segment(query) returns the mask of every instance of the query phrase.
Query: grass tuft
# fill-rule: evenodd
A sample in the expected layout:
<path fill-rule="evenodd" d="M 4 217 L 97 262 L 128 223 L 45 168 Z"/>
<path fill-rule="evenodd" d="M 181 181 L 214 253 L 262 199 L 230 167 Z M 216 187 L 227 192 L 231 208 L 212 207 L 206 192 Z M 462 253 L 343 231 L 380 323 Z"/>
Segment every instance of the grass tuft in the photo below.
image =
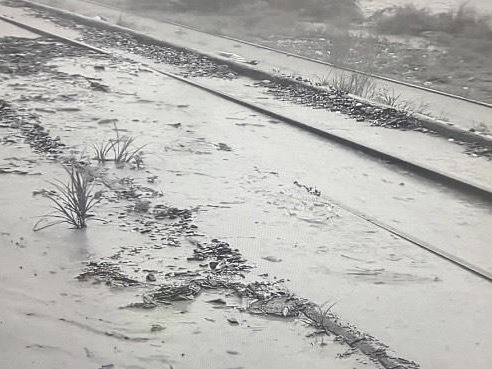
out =
<path fill-rule="evenodd" d="M 305 314 L 306 318 L 308 319 L 308 323 L 312 326 L 319 329 L 324 329 L 332 308 L 336 305 L 336 302 L 326 307 L 327 304 L 317 305 L 314 306 L 314 310 L 307 315 Z"/>
<path fill-rule="evenodd" d="M 420 103 L 410 100 L 404 100 L 401 95 L 396 93 L 394 89 L 389 90 L 385 88 L 376 91 L 373 97 L 374 100 L 398 110 L 408 113 L 417 113 L 424 114 L 428 113 L 429 105 L 422 101 Z"/>
<path fill-rule="evenodd" d="M 108 159 L 108 155 L 113 148 L 114 143 L 112 141 L 108 141 L 106 142 L 102 142 L 98 144 L 93 145 L 95 156 L 94 160 L 95 159 L 99 162 L 104 162 L 109 161 L 112 159 Z"/>
<path fill-rule="evenodd" d="M 373 78 L 369 76 L 363 74 L 355 73 L 339 73 L 334 76 L 331 80 L 331 86 L 334 90 L 352 94 L 353 95 L 362 97 L 367 98 L 373 97 L 376 91 L 377 85 Z"/>
<path fill-rule="evenodd" d="M 117 139 L 113 141 L 113 146 L 112 146 L 114 153 L 114 159 L 115 163 L 129 163 L 133 161 L 139 164 L 141 160 L 140 154 L 146 145 L 142 145 L 138 147 L 134 147 L 133 142 L 134 144 L 135 138 L 133 137 L 120 137 L 117 133 Z"/>
<path fill-rule="evenodd" d="M 118 164 L 123 164 L 133 162 L 139 167 L 142 163 L 141 153 L 146 145 L 143 145 L 135 147 L 134 143 L 136 138 L 132 137 L 120 136 L 117 126 L 115 126 L 116 137 L 105 142 L 93 146 L 94 150 L 94 159 L 100 162 L 113 161 Z M 108 158 L 111 152 L 113 153 L 113 158 Z"/>
<path fill-rule="evenodd" d="M 94 193 L 94 183 L 91 181 L 86 169 L 79 166 L 71 166 L 70 168 L 64 167 L 68 174 L 68 179 L 67 183 L 57 180 L 49 183 L 54 187 L 54 192 L 48 191 L 44 194 L 51 202 L 53 212 L 45 215 L 34 225 L 33 230 L 38 231 L 52 226 L 58 224 L 66 223 L 77 229 L 82 229 L 87 227 L 87 220 L 94 215 L 89 212 L 99 203 L 101 192 Z M 50 219 L 53 221 L 47 223 Z"/>

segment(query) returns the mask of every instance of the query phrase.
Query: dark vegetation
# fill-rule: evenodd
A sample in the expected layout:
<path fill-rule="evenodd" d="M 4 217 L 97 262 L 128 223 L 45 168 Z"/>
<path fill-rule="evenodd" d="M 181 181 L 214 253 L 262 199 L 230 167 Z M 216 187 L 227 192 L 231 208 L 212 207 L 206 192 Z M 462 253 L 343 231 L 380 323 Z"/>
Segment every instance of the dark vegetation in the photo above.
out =
<path fill-rule="evenodd" d="M 272 12 L 292 12 L 303 16 L 314 17 L 334 18 L 338 17 L 360 19 L 363 17 L 356 0 L 305 0 L 301 1 L 297 0 L 252 0 L 248 1 L 240 0 L 142 0 L 137 3 L 130 1 L 130 5 L 149 8 L 159 8 L 183 12 L 214 13 L 218 11 L 225 12 L 232 14 L 244 14 L 244 10 L 253 13 L 262 12 L 272 14 Z"/>
<path fill-rule="evenodd" d="M 100 192 L 94 192 L 94 183 L 85 168 L 80 166 L 64 167 L 68 175 L 67 183 L 57 180 L 51 183 L 55 190 L 45 192 L 44 196 L 50 200 L 53 212 L 45 215 L 34 225 L 34 230 L 37 231 L 59 224 L 65 223 L 77 229 L 82 229 L 87 227 L 87 220 L 94 216 L 91 213 L 92 208 L 98 204 L 100 199 Z M 51 220 L 51 222 L 46 221 Z"/>
<path fill-rule="evenodd" d="M 436 32 L 445 33 L 456 37 L 489 40 L 492 40 L 492 32 L 490 16 L 480 15 L 472 8 L 463 3 L 457 9 L 443 13 L 431 13 L 428 9 L 422 8 L 418 8 L 410 4 L 405 6 L 386 9 L 373 16 L 376 21 L 377 30 L 381 33 L 390 34 L 421 35 L 427 32 Z"/>
<path fill-rule="evenodd" d="M 100 162 L 113 161 L 118 164 L 135 163 L 139 167 L 142 163 L 141 155 L 143 148 L 147 145 L 135 146 L 134 144 L 135 138 L 133 137 L 120 136 L 116 124 L 115 127 L 116 137 L 100 143 L 93 145 L 94 151 L 94 159 Z M 112 153 L 112 158 L 108 155 Z"/>
<path fill-rule="evenodd" d="M 134 11 L 153 17 L 190 25 L 207 31 L 250 40 L 276 48 L 345 66 L 413 83 L 488 102 L 492 101 L 492 65 L 489 60 L 492 55 L 492 20 L 490 16 L 481 14 L 465 3 L 455 9 L 440 13 L 410 5 L 388 8 L 377 12 L 365 18 L 357 0 L 128 0 L 98 0 L 113 3 L 124 3 Z M 312 76 L 315 80 L 324 76 Z"/>

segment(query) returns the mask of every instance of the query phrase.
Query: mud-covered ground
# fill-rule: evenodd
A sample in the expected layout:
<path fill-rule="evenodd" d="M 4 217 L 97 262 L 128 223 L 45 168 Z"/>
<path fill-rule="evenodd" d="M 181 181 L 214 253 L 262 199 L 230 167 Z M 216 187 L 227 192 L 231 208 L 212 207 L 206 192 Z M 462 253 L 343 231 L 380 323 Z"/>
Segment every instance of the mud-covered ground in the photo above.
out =
<path fill-rule="evenodd" d="M 353 36 L 345 41 L 331 40 L 326 34 L 319 37 L 309 36 L 290 38 L 273 35 L 267 38 L 256 38 L 255 41 L 276 48 L 301 55 L 350 67 L 380 75 L 474 99 L 487 102 L 492 101 L 492 91 L 490 85 L 492 74 L 490 67 L 485 61 L 489 55 L 481 55 L 477 52 L 461 50 L 461 54 L 457 54 L 452 45 L 448 46 L 440 45 L 437 41 L 430 39 L 406 37 L 394 37 L 366 38 Z M 336 46 L 342 42 L 345 46 Z M 344 47 L 348 50 L 337 50 Z"/>
<path fill-rule="evenodd" d="M 22 313 L 8 304 L 2 320 L 2 365 L 33 367 L 47 364 L 54 368 L 64 362 L 78 368 L 84 361 L 96 363 L 100 368 L 121 367 L 155 367 L 159 363 L 174 367 L 228 367 L 239 363 L 241 367 L 254 367 L 259 359 L 270 367 L 299 367 L 299 358 L 288 363 L 276 357 L 262 357 L 258 345 L 262 334 L 244 334 L 244 329 L 254 332 L 270 331 L 264 339 L 279 341 L 278 332 L 260 325 L 277 326 L 281 321 L 260 320 L 242 312 L 263 316 L 277 316 L 287 324 L 298 321 L 294 329 L 290 328 L 292 342 L 281 340 L 283 346 L 298 345 L 297 340 L 305 341 L 307 352 L 316 347 L 334 346 L 327 355 L 344 367 L 377 367 L 380 360 L 388 366 L 396 362 L 384 353 L 385 348 L 371 337 L 364 338 L 352 328 L 343 328 L 332 314 L 321 316 L 316 304 L 293 295 L 274 278 L 250 276 L 251 265 L 238 250 L 227 243 L 202 233 L 193 220 L 197 212 L 205 213 L 214 205 L 201 203 L 199 189 L 195 194 L 197 205 L 182 209 L 171 203 L 157 173 L 137 162 L 118 168 L 108 164 L 103 166 L 93 163 L 90 142 L 98 140 L 97 130 L 130 132 L 117 122 L 127 120 L 107 105 L 114 118 L 92 116 L 90 105 L 97 104 L 97 94 L 121 95 L 140 106 L 151 103 L 134 93 L 118 91 L 100 82 L 101 78 L 85 75 L 84 68 L 124 80 L 150 72 L 135 65 L 94 55 L 92 59 L 85 51 L 48 39 L 28 39 L 6 37 L 1 39 L 2 79 L 8 90 L 0 103 L 2 138 L 1 160 L 2 193 L 13 192 L 12 197 L 1 200 L 16 203 L 16 211 L 9 212 L 11 204 L 6 205 L 9 217 L 14 219 L 17 212 L 27 212 L 27 219 L 21 227 L 2 227 L 2 246 L 28 252 L 34 247 L 52 249 L 61 245 L 56 236 L 64 227 L 39 228 L 35 236 L 19 236 L 19 232 L 38 223 L 30 210 L 31 198 L 42 203 L 46 210 L 38 214 L 42 223 L 49 212 L 47 194 L 56 190 L 46 180 L 63 179 L 62 166 L 75 166 L 91 177 L 101 194 L 101 202 L 97 208 L 96 234 L 107 233 L 103 238 L 109 243 L 96 252 L 85 248 L 76 241 L 79 237 L 88 238 L 87 246 L 93 247 L 90 234 L 93 224 L 86 230 L 70 231 L 73 244 L 62 247 L 75 249 L 77 263 L 62 261 L 37 261 L 35 257 L 60 257 L 60 250 L 52 250 L 21 257 L 17 272 L 22 285 L 27 275 L 39 280 L 41 290 L 51 291 L 46 275 L 69 277 L 93 286 L 95 282 L 119 290 L 130 288 L 132 297 L 126 297 L 126 303 L 116 307 L 129 312 L 121 315 L 148 314 L 148 310 L 172 309 L 189 317 L 186 322 L 168 316 L 136 328 L 137 332 L 105 322 L 103 329 L 90 322 L 90 315 L 102 312 L 84 302 L 93 292 L 86 294 L 68 280 L 58 281 L 55 286 L 71 290 L 59 294 L 66 298 L 78 296 L 72 303 L 78 303 L 77 314 L 89 315 L 81 322 L 65 307 L 60 311 L 55 309 L 46 316 L 35 308 L 26 297 L 10 296 L 23 290 L 2 287 L 3 297 L 22 304 Z M 50 325 L 50 320 L 85 331 L 68 347 L 53 337 L 38 338 L 27 327 L 17 327 L 14 321 L 23 315 L 47 325 L 60 335 L 71 335 L 69 330 Z M 197 148 L 170 141 L 163 149 L 198 155 L 209 155 L 214 151 L 227 153 L 232 150 L 226 143 L 199 141 Z M 120 358 L 111 358 L 107 350 L 92 346 L 101 340 L 98 336 L 147 348 L 132 347 Z M 198 349 L 178 342 L 190 335 L 211 335 L 210 329 L 223 335 L 230 329 L 237 331 L 224 342 L 214 337 L 198 340 L 206 348 Z M 172 334 L 176 346 L 161 354 L 153 353 L 167 341 L 164 337 Z M 304 359 L 314 367 L 321 366 L 325 359 L 317 355 Z M 167 109 L 187 110 L 188 104 L 170 105 L 158 102 Z M 62 119 L 80 112 L 84 119 L 71 123 Z M 94 343 L 74 347 L 87 336 L 94 336 Z M 163 123 L 172 131 L 181 130 L 181 123 Z M 193 331 L 168 332 L 188 323 Z M 362 348 L 368 355 L 357 352 L 343 341 Z M 187 306 L 195 299 L 198 311 L 192 313 Z M 338 334 L 330 338 L 329 323 Z M 68 63 L 68 69 L 75 68 L 78 72 L 61 70 Z M 22 345 L 25 358 L 17 358 Z M 6 262 L 14 261 L 7 251 Z M 7 281 L 14 272 L 3 275 Z M 56 62 L 51 61 L 60 56 L 65 58 Z M 56 298 L 45 303 L 57 304 Z M 203 366 L 203 360 L 213 361 Z"/>
<path fill-rule="evenodd" d="M 424 361 L 425 366 L 460 366 L 458 346 L 473 351 L 476 368 L 488 360 L 486 351 L 489 291 L 479 281 L 356 217 L 326 196 L 354 192 L 354 182 L 365 177 L 365 189 L 373 192 L 377 202 L 386 190 L 411 208 L 416 200 L 441 191 L 416 185 L 420 180 L 359 157 L 317 138 L 299 138 L 299 132 L 250 111 L 196 91 L 133 62 L 103 57 L 47 39 L 1 38 L 3 96 L 0 105 L 0 181 L 2 272 L 0 291 L 2 298 L 0 364 L 7 367 L 66 367 L 180 368 L 286 368 L 335 366 L 339 368 L 418 367 L 411 360 Z M 48 196 L 55 187 L 47 182 L 68 177 L 61 165 L 76 165 L 93 180 L 101 199 L 86 230 L 71 230 L 61 224 L 34 232 L 32 226 L 50 210 Z M 117 135 L 135 137 L 135 145 L 145 145 L 141 157 L 122 166 L 94 161 L 94 146 Z M 164 62 L 179 65 L 184 75 L 230 80 L 235 75 L 211 61 L 170 51 Z M 460 231 L 474 239 L 477 221 L 489 211 L 464 202 L 450 207 L 451 214 L 459 214 Z M 453 322 L 456 314 L 470 318 L 477 330 L 466 332 L 469 321 Z M 429 344 L 430 332 L 444 332 L 437 347 Z M 440 321 L 424 316 L 429 309 L 443 309 Z M 461 303 L 477 293 L 481 292 L 472 309 Z M 318 160 L 306 168 L 313 152 L 331 161 Z M 435 350 L 452 350 L 452 355 L 434 355 Z"/>

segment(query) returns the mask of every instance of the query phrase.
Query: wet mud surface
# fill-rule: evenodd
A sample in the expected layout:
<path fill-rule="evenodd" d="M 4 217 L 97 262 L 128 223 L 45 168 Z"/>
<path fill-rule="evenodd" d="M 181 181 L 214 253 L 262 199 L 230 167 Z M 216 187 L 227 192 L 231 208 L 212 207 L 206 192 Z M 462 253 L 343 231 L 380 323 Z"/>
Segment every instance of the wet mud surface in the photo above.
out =
<path fill-rule="evenodd" d="M 199 208 L 182 209 L 166 203 L 155 203 L 163 197 L 162 192 L 135 182 L 131 176 L 116 177 L 113 170 L 91 164 L 91 158 L 75 148 L 62 142 L 61 136 L 54 136 L 43 125 L 39 113 L 50 116 L 57 113 L 68 114 L 80 111 L 78 107 L 53 109 L 45 108 L 28 109 L 26 104 L 35 103 L 42 105 L 66 100 L 57 87 L 51 96 L 33 94 L 28 85 L 10 80 L 9 84 L 17 97 L 14 104 L 1 99 L 1 127 L 4 131 L 2 142 L 9 147 L 28 144 L 35 153 L 43 155 L 54 165 L 58 164 L 83 166 L 85 170 L 101 188 L 103 208 L 108 206 L 122 210 L 118 214 L 105 211 L 103 223 L 109 227 L 116 222 L 123 232 L 136 232 L 149 239 L 152 244 L 147 246 L 127 247 L 117 247 L 117 251 L 107 257 L 88 261 L 76 277 L 79 281 L 105 284 L 118 289 L 139 287 L 149 289 L 142 296 L 142 302 L 132 302 L 122 308 L 139 309 L 156 308 L 160 305 L 168 305 L 181 301 L 194 301 L 201 293 L 213 291 L 225 296 L 233 296 L 243 299 L 244 311 L 262 315 L 272 315 L 284 318 L 300 318 L 302 313 L 309 308 L 311 320 L 317 313 L 315 304 L 297 297 L 283 287 L 277 287 L 283 280 L 245 282 L 246 275 L 253 266 L 249 265 L 238 249 L 234 249 L 226 242 L 215 239 L 203 242 L 204 235 L 198 233 L 198 227 L 193 224 L 193 215 Z M 38 39 L 34 42 L 17 39 L 7 39 L 6 44 L 13 42 L 16 48 L 5 48 L 9 64 L 16 68 L 1 71 L 21 79 L 41 77 L 57 81 L 58 87 L 68 82 L 77 88 L 96 93 L 108 93 L 109 89 L 94 89 L 90 79 L 77 74 L 60 73 L 54 64 L 47 65 L 49 61 L 57 56 L 80 57 L 83 51 L 71 47 L 68 53 L 61 45 L 50 45 L 50 40 Z M 180 262 L 196 264 L 195 268 L 172 265 L 165 267 L 142 267 L 135 259 L 140 256 L 148 261 L 154 259 L 148 251 L 179 247 L 186 242 L 192 254 Z M 396 361 L 385 353 L 384 347 L 368 336 L 362 339 L 370 349 L 365 354 L 372 360 L 393 365 Z M 105 336 L 132 342 L 147 342 L 147 338 L 130 336 L 115 332 L 104 332 Z M 345 330 L 335 322 L 336 317 L 331 314 L 324 318 L 339 329 L 337 336 L 343 343 Z M 96 332 L 94 328 L 67 318 L 60 318 L 59 321 Z M 227 144 L 220 142 L 214 145 L 216 150 L 228 152 L 233 151 Z M 158 177 L 146 169 L 146 179 L 149 186 Z M 1 174 L 29 174 L 8 167 Z M 45 344 L 26 345 L 27 349 L 50 349 Z M 226 305 L 224 297 L 207 301 L 215 305 Z M 33 190 L 33 195 L 42 197 L 49 189 Z M 242 324 L 235 318 L 228 318 L 227 323 L 233 326 Z M 159 325 L 153 325 L 151 331 L 155 332 L 164 329 Z M 340 360 L 355 353 L 340 353 Z M 22 63 L 18 63 L 12 56 L 22 56 Z M 105 70 L 99 64 L 95 64 L 94 70 Z M 73 94 L 68 94 L 70 104 L 75 100 Z M 30 53 L 21 53 L 22 46 L 28 49 Z M 141 169 L 130 166 L 126 170 L 135 171 Z M 85 348 L 86 356 L 91 357 L 90 351 Z M 105 364 L 100 367 L 113 367 L 113 364 Z M 103 119 L 99 119 L 98 124 L 106 124 Z M 202 241 L 194 241 L 193 237 L 200 237 Z M 239 354 L 231 350 L 230 355 Z M 326 334 L 331 334 L 327 328 Z"/>
<path fill-rule="evenodd" d="M 279 100 L 291 102 L 316 109 L 324 109 L 342 114 L 354 119 L 358 122 L 367 122 L 372 126 L 387 128 L 416 131 L 428 134 L 436 134 L 432 130 L 422 127 L 422 123 L 412 114 L 413 110 L 425 110 L 425 106 L 414 106 L 410 103 L 407 109 L 402 110 L 392 107 L 375 105 L 357 100 L 345 92 L 336 90 L 332 88 L 319 88 L 319 83 L 294 76 L 284 77 L 276 81 L 265 80 L 256 84 L 266 94 Z M 80 25 L 67 18 L 62 19 L 42 9 L 28 9 L 32 15 L 45 19 L 65 27 L 76 28 L 81 32 L 80 40 L 96 46 L 127 51 L 167 65 L 178 67 L 178 75 L 185 77 L 210 77 L 228 80 L 237 78 L 242 72 L 233 70 L 228 65 L 220 64 L 211 59 L 192 52 L 159 45 L 151 44 L 128 33 L 110 31 L 86 25 Z M 481 157 L 492 158 L 492 149 L 478 144 L 465 143 L 454 139 L 449 141 L 464 146 L 463 152 L 472 157 Z M 22 2 L 15 5 L 22 7 Z"/>
<path fill-rule="evenodd" d="M 381 287 L 404 286 L 411 291 L 435 290 L 449 270 L 440 266 L 438 273 L 423 254 L 407 250 L 408 245 L 354 221 L 347 213 L 324 198 L 316 183 L 299 179 L 305 175 L 299 167 L 284 175 L 282 166 L 274 167 L 275 160 L 261 161 L 261 151 L 248 150 L 244 137 L 271 136 L 275 125 L 245 110 L 206 113 L 209 102 L 184 97 L 173 82 L 155 75 L 137 64 L 74 53 L 71 60 L 65 57 L 64 50 L 45 58 L 37 70 L 30 69 L 29 56 L 38 61 L 39 51 L 34 50 L 26 56 L 24 69 L 9 69 L 9 79 L 3 80 L 9 92 L 0 103 L 3 149 L 13 150 L 26 144 L 42 155 L 15 161 L 24 165 L 32 160 L 44 162 L 39 168 L 31 165 L 30 171 L 42 172 L 24 184 L 37 193 L 36 212 L 48 206 L 41 191 L 49 191 L 45 178 L 64 174 L 59 163 L 82 163 L 103 194 L 96 212 L 100 221 L 93 220 L 84 232 L 91 252 L 67 272 L 60 272 L 61 283 L 75 276 L 79 303 L 89 304 L 87 297 L 104 296 L 109 311 L 103 313 L 100 308 L 84 307 L 118 323 L 84 321 L 81 315 L 58 317 L 58 324 L 73 327 L 124 343 L 133 367 L 158 367 L 158 362 L 174 367 L 199 367 L 197 355 L 182 351 L 192 343 L 199 344 L 213 351 L 211 367 L 258 367 L 258 344 L 270 343 L 279 353 L 299 350 L 304 364 L 292 359 L 291 367 L 307 364 L 311 367 L 325 367 L 328 359 L 342 367 L 392 367 L 415 368 L 418 364 L 399 358 L 402 346 L 394 353 L 376 339 L 341 321 L 332 310 L 323 311 L 326 288 L 336 295 L 337 282 Z M 96 164 L 91 151 L 93 143 L 113 135 L 115 129 L 146 144 L 142 165 L 117 166 L 112 163 Z M 308 274 L 329 279 L 329 283 L 312 283 L 312 290 L 299 285 L 299 276 L 290 276 L 299 261 L 308 266 Z M 183 73 L 203 69 L 206 76 L 229 78 L 225 72 L 199 63 L 199 68 L 185 69 Z M 62 226 L 37 232 L 35 237 L 45 237 L 44 244 L 52 237 L 60 248 L 56 235 L 65 232 Z M 265 325 L 269 336 L 257 336 L 243 333 L 256 325 Z M 56 345 L 29 343 L 30 350 L 56 351 Z M 9 171 L 16 169 L 9 153 L 0 168 Z M 324 263 L 334 258 L 345 261 L 320 273 Z M 368 257 L 364 250 L 382 242 L 382 249 Z M 268 367 L 285 367 L 286 363 L 267 358 Z M 85 360 L 97 357 L 93 348 L 85 348 Z M 222 330 L 231 342 L 221 343 L 216 330 Z M 327 350 L 306 354 L 305 345 Z M 283 334 L 285 339 L 282 350 L 276 344 Z M 152 343 L 139 353 L 137 344 Z M 0 176 L 24 177 L 11 171 Z M 2 239 L 16 240 L 22 246 L 22 240 L 9 235 Z M 233 125 L 236 135 L 222 121 Z M 166 335 L 157 341 L 153 335 Z M 98 362 L 101 367 L 114 364 Z M 24 200 L 23 206 L 29 208 L 29 201 Z M 19 184 L 14 178 L 10 186 Z"/>

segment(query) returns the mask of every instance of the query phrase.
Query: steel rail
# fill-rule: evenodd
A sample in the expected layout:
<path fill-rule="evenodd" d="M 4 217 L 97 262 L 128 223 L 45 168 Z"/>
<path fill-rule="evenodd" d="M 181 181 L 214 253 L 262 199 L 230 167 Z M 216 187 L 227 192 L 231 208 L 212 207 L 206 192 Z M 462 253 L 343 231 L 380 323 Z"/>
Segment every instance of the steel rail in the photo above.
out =
<path fill-rule="evenodd" d="M 242 75 L 258 80 L 274 80 L 282 84 L 293 84 L 303 86 L 307 85 L 303 82 L 296 81 L 286 76 L 274 76 L 263 70 L 245 65 L 236 61 L 227 59 L 188 47 L 125 27 L 118 26 L 110 22 L 99 20 L 62 9 L 53 7 L 31 0 L 22 0 L 23 3 L 31 7 L 53 12 L 68 17 L 92 26 L 114 29 L 125 32 L 130 34 L 140 41 L 155 44 L 203 55 L 209 58 L 214 62 L 227 64 L 231 69 Z M 423 127 L 446 137 L 475 145 L 475 144 L 492 149 L 492 139 L 484 135 L 460 128 L 434 118 L 417 113 L 413 114 Z M 383 108 L 389 107 L 374 101 L 370 101 L 359 96 L 352 96 L 355 100 Z M 320 87 L 315 87 L 311 85 L 310 88 L 326 92 Z"/>
<path fill-rule="evenodd" d="M 219 38 L 221 38 L 262 49 L 296 58 L 331 67 L 332 68 L 366 76 L 404 86 L 451 98 L 486 107 L 492 109 L 492 104 L 482 101 L 477 100 L 435 89 L 383 76 L 368 72 L 362 71 L 356 69 L 335 64 L 335 63 L 325 61 L 278 49 L 257 43 L 221 34 L 205 31 L 197 27 L 191 26 L 168 20 L 159 20 L 159 22 L 164 23 L 198 32 Z M 96 1 L 90 0 L 77 0 L 79 1 L 96 5 L 113 10 L 121 11 L 126 9 L 120 8 Z"/>
<path fill-rule="evenodd" d="M 415 171 L 423 177 L 445 180 L 456 185 L 460 183 L 464 189 L 474 189 L 475 194 L 485 195 L 485 190 L 488 200 L 492 200 L 492 193 L 485 189 L 476 188 L 470 184 L 461 180 L 405 160 L 322 130 L 248 102 L 169 72 L 163 71 L 151 65 L 139 62 L 143 65 L 157 73 L 176 80 L 257 112 L 271 117 L 323 137 L 327 138 L 340 144 L 363 152 L 369 155 Z M 451 254 L 439 248 L 397 229 L 390 225 L 336 200 L 329 198 L 331 202 L 359 218 L 425 250 L 485 280 L 492 282 L 492 273 L 457 256 Z M 0 20 L 4 21 L 37 34 L 55 39 L 102 54 L 122 58 L 119 54 L 53 33 L 38 28 L 1 15 Z M 133 60 L 126 55 L 126 59 Z"/>

